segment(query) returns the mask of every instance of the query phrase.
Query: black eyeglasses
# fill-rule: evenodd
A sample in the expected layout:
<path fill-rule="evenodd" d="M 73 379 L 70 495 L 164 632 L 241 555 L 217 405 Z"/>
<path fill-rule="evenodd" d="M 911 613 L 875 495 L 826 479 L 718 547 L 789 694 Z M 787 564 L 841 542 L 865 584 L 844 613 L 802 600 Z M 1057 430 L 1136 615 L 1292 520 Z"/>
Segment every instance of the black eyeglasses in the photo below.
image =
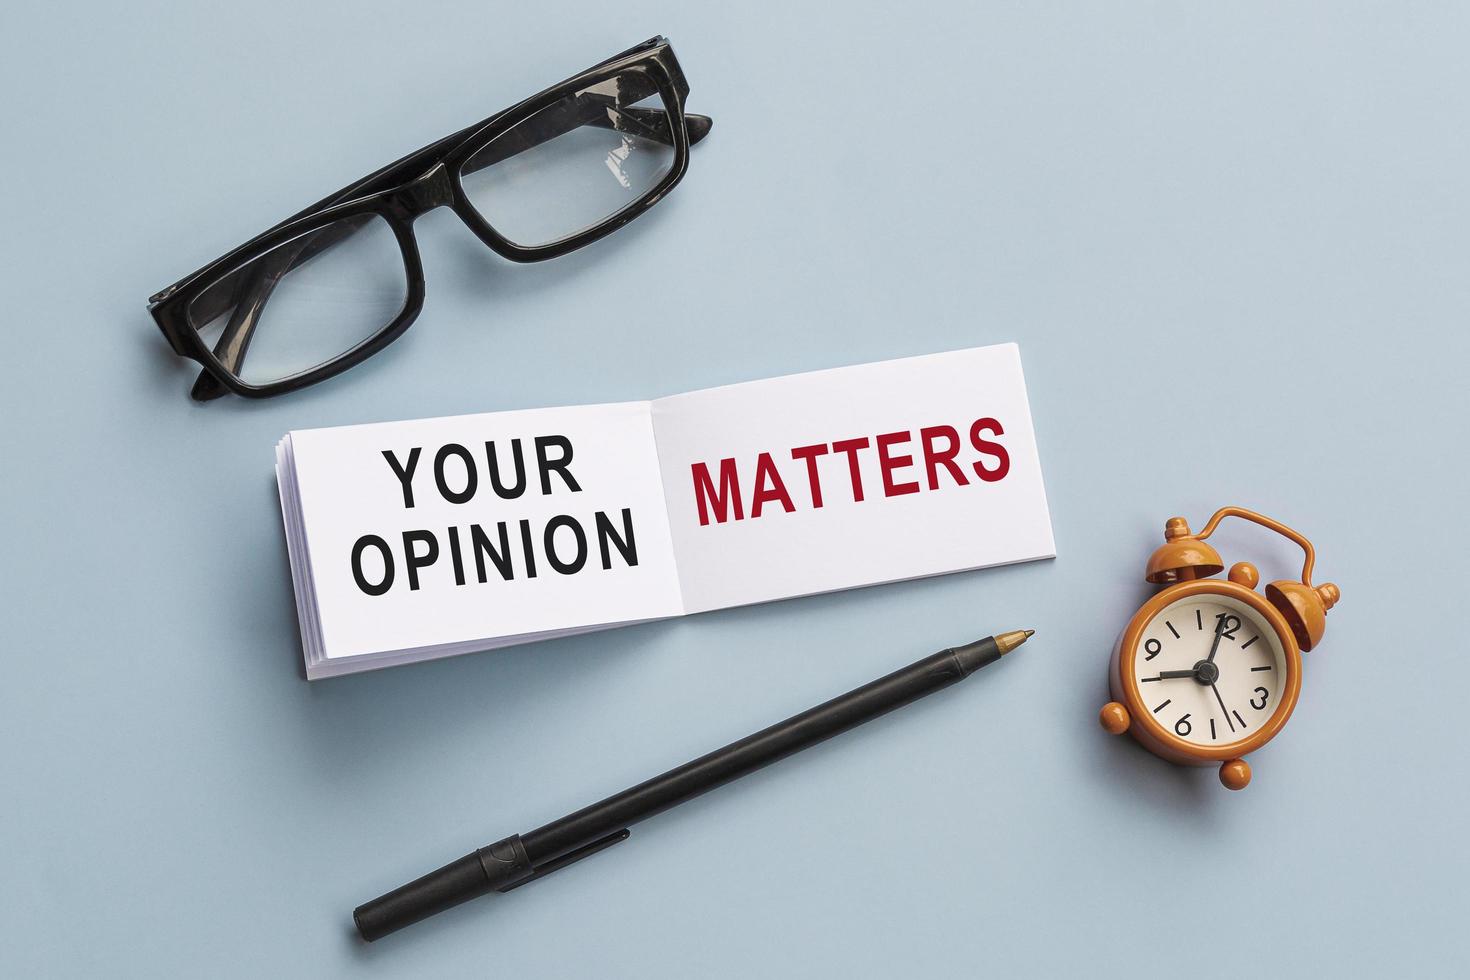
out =
<path fill-rule="evenodd" d="M 710 131 L 712 119 L 682 111 L 689 87 L 667 40 L 658 36 L 464 130 L 424 147 L 308 208 L 150 298 L 149 310 L 175 353 L 204 366 L 190 394 L 202 402 L 228 393 L 267 398 L 333 377 L 383 349 L 409 327 L 422 309 L 425 282 L 413 230 L 415 218 L 446 205 L 491 249 L 510 260 L 527 262 L 553 258 L 593 242 L 628 223 L 658 202 L 685 175 L 690 147 Z"/>

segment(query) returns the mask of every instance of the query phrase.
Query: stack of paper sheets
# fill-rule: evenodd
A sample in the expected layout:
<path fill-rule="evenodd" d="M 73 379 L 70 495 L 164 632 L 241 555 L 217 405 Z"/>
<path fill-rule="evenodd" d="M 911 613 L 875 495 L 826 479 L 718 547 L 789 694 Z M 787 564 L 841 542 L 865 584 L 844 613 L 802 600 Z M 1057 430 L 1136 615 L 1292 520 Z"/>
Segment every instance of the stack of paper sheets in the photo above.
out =
<path fill-rule="evenodd" d="M 308 677 L 325 677 L 726 607 L 1052 556 L 1054 546 L 1018 349 L 1000 345 L 737 384 L 650 401 L 519 411 L 289 432 L 277 446 L 277 473 Z"/>

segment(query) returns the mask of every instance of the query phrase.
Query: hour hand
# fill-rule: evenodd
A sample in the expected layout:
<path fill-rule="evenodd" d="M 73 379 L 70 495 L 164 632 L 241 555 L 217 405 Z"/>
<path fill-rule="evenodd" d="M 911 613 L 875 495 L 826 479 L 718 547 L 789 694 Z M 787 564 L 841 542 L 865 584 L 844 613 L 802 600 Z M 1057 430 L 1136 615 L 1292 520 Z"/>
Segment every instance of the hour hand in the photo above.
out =
<path fill-rule="evenodd" d="M 1180 670 L 1162 671 L 1155 679 L 1196 678 L 1196 671 L 1192 669 Z"/>

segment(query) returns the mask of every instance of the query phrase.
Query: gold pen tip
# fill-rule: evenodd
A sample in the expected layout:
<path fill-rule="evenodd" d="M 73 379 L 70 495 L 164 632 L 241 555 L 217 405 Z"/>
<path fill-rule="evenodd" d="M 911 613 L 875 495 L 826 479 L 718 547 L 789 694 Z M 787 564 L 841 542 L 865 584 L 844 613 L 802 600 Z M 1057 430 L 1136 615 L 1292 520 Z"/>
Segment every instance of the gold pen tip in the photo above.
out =
<path fill-rule="evenodd" d="M 1000 653 L 1004 655 L 1022 644 L 1034 634 L 1035 630 L 1025 630 L 1011 631 L 997 635 L 995 639 L 996 645 Z"/>

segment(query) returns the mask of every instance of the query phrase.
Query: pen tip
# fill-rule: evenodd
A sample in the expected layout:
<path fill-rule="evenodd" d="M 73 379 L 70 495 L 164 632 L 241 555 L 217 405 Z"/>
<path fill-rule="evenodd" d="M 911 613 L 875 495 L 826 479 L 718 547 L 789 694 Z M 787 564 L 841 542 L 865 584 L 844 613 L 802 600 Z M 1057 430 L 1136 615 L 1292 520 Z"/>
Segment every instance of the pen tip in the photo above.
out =
<path fill-rule="evenodd" d="M 1034 630 L 1025 630 L 1011 631 L 997 635 L 995 641 L 1000 653 L 1004 655 L 1022 644 L 1034 634 Z"/>

